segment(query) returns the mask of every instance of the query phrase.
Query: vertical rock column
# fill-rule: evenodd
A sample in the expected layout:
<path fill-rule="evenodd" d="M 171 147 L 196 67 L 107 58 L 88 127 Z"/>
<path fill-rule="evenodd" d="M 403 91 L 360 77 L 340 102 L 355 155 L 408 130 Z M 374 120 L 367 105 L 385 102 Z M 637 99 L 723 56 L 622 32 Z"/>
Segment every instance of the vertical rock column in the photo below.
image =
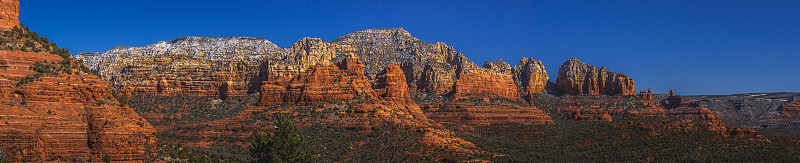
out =
<path fill-rule="evenodd" d="M 0 0 L 0 8 L 2 8 L 2 13 L 0 13 L 0 30 L 3 30 L 12 28 L 16 26 L 20 25 L 18 17 L 19 17 L 20 6 L 19 5 L 19 0 Z"/>

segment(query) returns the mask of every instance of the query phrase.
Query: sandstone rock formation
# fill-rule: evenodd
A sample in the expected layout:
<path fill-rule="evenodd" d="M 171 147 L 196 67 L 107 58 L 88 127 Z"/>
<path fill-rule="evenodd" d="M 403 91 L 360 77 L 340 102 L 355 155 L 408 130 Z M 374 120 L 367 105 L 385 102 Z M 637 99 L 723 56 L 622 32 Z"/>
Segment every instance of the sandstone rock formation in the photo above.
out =
<path fill-rule="evenodd" d="M 668 98 L 661 101 L 662 106 L 664 106 L 668 111 L 668 115 L 676 117 L 680 117 L 686 119 L 702 120 L 714 123 L 721 124 L 722 122 L 719 115 L 708 109 L 699 105 L 698 103 L 694 102 L 688 102 L 683 100 L 681 96 L 675 95 L 673 90 L 670 90 L 670 94 Z"/>
<path fill-rule="evenodd" d="M 0 30 L 9 29 L 14 27 L 15 26 L 20 26 L 19 19 L 18 20 L 20 9 L 20 4 L 19 0 L 0 0 L 0 7 L 2 11 L 2 13 L 0 13 Z"/>
<path fill-rule="evenodd" d="M 420 92 L 424 94 L 444 95 L 453 93 L 456 83 L 462 74 L 470 74 L 512 76 L 514 83 L 522 83 L 527 92 L 540 92 L 549 80 L 541 63 L 532 59 L 523 58 L 515 70 L 502 60 L 483 67 L 478 66 L 451 47 L 443 43 L 427 43 L 415 38 L 401 28 L 390 29 L 372 29 L 362 30 L 347 34 L 333 41 L 324 41 L 318 38 L 304 38 L 299 40 L 292 46 L 285 48 L 278 47 L 266 39 L 243 37 L 218 38 L 214 37 L 185 37 L 170 41 L 164 41 L 144 47 L 116 47 L 106 52 L 98 53 L 82 53 L 78 56 L 91 68 L 98 71 L 101 77 L 126 92 L 167 93 L 182 93 L 219 98 L 227 96 L 242 96 L 249 93 L 256 93 L 267 79 L 295 76 L 318 64 L 327 65 L 348 58 L 347 54 L 354 54 L 363 62 L 365 76 L 374 77 L 390 64 L 396 63 L 404 73 L 410 92 Z"/>
<path fill-rule="evenodd" d="M 428 105 L 426 109 L 426 114 L 429 118 L 441 123 L 449 124 L 468 125 L 488 125 L 513 123 L 529 125 L 553 124 L 551 117 L 541 110 L 532 106 L 520 106 L 511 104 L 491 105 L 485 105 L 463 102 L 455 102 L 442 105 Z"/>
<path fill-rule="evenodd" d="M 308 104 L 321 102 L 344 101 L 356 99 L 371 99 L 417 106 L 413 99 L 433 97 L 446 97 L 454 100 L 465 96 L 482 95 L 505 98 L 514 101 L 523 101 L 519 92 L 530 93 L 541 92 L 550 81 L 540 61 L 523 57 L 519 65 L 512 67 L 504 61 L 499 60 L 480 67 L 444 43 L 427 43 L 415 38 L 402 28 L 362 30 L 347 34 L 333 41 L 326 41 L 316 38 L 303 38 L 288 48 L 280 48 L 265 39 L 242 37 L 217 38 L 213 37 L 186 37 L 171 41 L 164 41 L 144 47 L 117 47 L 102 53 L 83 53 L 79 56 L 104 79 L 108 80 L 123 92 L 155 93 L 165 95 L 178 93 L 222 98 L 257 93 L 261 93 L 260 106 L 267 106 L 285 103 Z"/>
<path fill-rule="evenodd" d="M 263 83 L 259 105 L 268 106 L 284 104 L 297 105 L 323 105 L 337 103 L 346 103 L 355 106 L 347 107 L 348 111 L 341 114 L 356 118 L 356 120 L 332 122 L 348 129 L 361 130 L 371 130 L 377 124 L 381 122 L 388 122 L 407 126 L 422 127 L 424 135 L 422 139 L 430 145 L 459 150 L 474 147 L 471 143 L 461 139 L 453 137 L 451 131 L 439 130 L 440 126 L 427 118 L 420 109 L 418 105 L 411 100 L 408 91 L 405 76 L 398 64 L 391 64 L 380 73 L 372 86 L 365 74 L 364 64 L 353 54 L 332 65 L 324 65 L 320 63 L 293 77 L 270 78 Z"/>
<path fill-rule="evenodd" d="M 377 75 L 375 83 L 373 87 L 379 96 L 384 100 L 399 103 L 406 105 L 417 105 L 411 98 L 408 86 L 406 82 L 405 74 L 398 64 L 394 63 L 386 67 L 382 72 Z"/>
<path fill-rule="evenodd" d="M 782 104 L 780 108 L 780 113 L 784 115 L 788 118 L 794 118 L 798 116 L 799 113 L 800 115 L 800 101 L 796 101 L 794 102 Z"/>
<path fill-rule="evenodd" d="M 800 121 L 800 117 L 794 116 L 788 116 L 784 113 L 792 114 L 784 111 L 784 105 L 788 105 L 800 99 L 800 93 L 782 92 L 776 93 L 754 93 L 723 95 L 702 95 L 682 96 L 683 100 L 694 101 L 718 114 L 723 122 L 728 125 L 750 128 L 797 128 Z M 658 97 L 663 95 L 657 95 L 657 100 L 667 98 L 667 94 L 662 97 Z"/>
<path fill-rule="evenodd" d="M 519 64 L 513 67 L 512 69 L 516 82 L 517 80 L 522 88 L 523 86 L 523 93 L 527 94 L 539 92 L 545 89 L 550 81 L 544 66 L 541 61 L 538 61 L 532 58 L 527 58 L 523 57 L 520 61 Z"/>
<path fill-rule="evenodd" d="M 652 101 L 653 101 L 653 97 L 652 90 L 650 89 L 646 90 L 648 91 L 642 90 L 641 90 L 639 94 L 636 95 L 643 100 Z"/>
<path fill-rule="evenodd" d="M 558 90 L 568 94 L 582 94 L 597 95 L 601 94 L 612 95 L 635 95 L 635 83 L 633 79 L 619 73 L 612 72 L 603 67 L 599 69 L 593 66 L 580 61 L 576 58 L 572 57 L 563 63 L 560 68 L 556 83 Z"/>
<path fill-rule="evenodd" d="M 113 160 L 121 161 L 132 160 L 142 160 L 148 154 L 147 147 L 155 143 L 155 130 L 130 107 L 119 107 L 120 103 L 113 97 L 110 85 L 95 76 L 73 70 L 53 76 L 47 75 L 26 83 L 19 81 L 37 73 L 30 69 L 34 63 L 57 63 L 63 60 L 62 57 L 50 54 L 15 51 L 0 51 L 0 83 L 0 142 L 0 149 L 12 160 L 51 161 L 86 160 L 90 159 L 99 160 L 107 155 Z"/>
<path fill-rule="evenodd" d="M 467 73 L 462 73 L 457 81 L 456 81 L 453 99 L 458 99 L 465 95 L 497 96 L 509 99 L 520 99 L 520 97 L 516 86 L 513 81 L 512 76 L 508 75 L 495 74 Z"/>
<path fill-rule="evenodd" d="M 561 107 L 557 108 L 558 113 L 564 114 L 564 119 L 583 121 L 613 121 L 617 115 L 651 116 L 664 116 L 666 111 L 662 108 L 654 101 L 634 98 L 618 97 L 604 97 L 600 98 L 592 96 L 580 97 L 582 96 L 573 96 L 560 100 Z"/>
<path fill-rule="evenodd" d="M 312 104 L 317 103 L 324 103 L 336 101 L 346 101 L 356 99 L 381 99 L 372 88 L 366 76 L 364 76 L 364 66 L 358 58 L 353 57 L 349 57 L 332 65 L 324 65 L 318 64 L 312 67 L 305 72 L 293 77 L 289 79 L 271 80 L 264 82 L 261 91 L 263 95 L 259 104 L 263 106 L 285 103 Z"/>
<path fill-rule="evenodd" d="M 282 50 L 267 40 L 257 38 L 241 37 L 216 38 L 202 37 L 185 37 L 170 41 L 164 41 L 144 47 L 117 47 L 105 53 L 83 53 L 77 57 L 83 59 L 89 67 L 99 72 L 100 77 L 110 82 L 124 92 L 129 93 L 182 93 L 220 98 L 224 98 L 228 96 L 241 96 L 259 91 L 256 87 L 261 83 L 260 74 L 262 65 L 266 56 L 283 57 L 278 51 Z M 278 68 L 287 72 L 293 72 L 297 70 L 293 65 Z"/>
<path fill-rule="evenodd" d="M 768 110 L 771 111 L 757 118 L 762 122 L 767 124 L 758 126 L 759 127 L 797 127 L 792 125 L 800 122 L 800 106 L 800 100 L 786 100 L 788 101 L 780 105 L 774 110 Z"/>

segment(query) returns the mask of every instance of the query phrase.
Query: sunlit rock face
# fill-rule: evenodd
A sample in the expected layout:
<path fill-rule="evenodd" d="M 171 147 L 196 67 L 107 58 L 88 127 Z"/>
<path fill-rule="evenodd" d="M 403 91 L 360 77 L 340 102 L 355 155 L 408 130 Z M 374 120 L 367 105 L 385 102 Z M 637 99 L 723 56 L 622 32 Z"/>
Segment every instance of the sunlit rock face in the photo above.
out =
<path fill-rule="evenodd" d="M 61 73 L 51 76 L 44 76 L 29 82 L 19 82 L 29 76 L 38 73 L 28 67 L 33 67 L 34 63 L 57 63 L 63 61 L 62 57 L 50 54 L 15 51 L 0 51 L 0 99 L 0 147 L 9 160 L 51 161 L 102 159 L 106 154 L 114 161 L 128 161 L 143 160 L 147 153 L 146 148 L 154 144 L 156 137 L 155 129 L 131 108 L 122 106 L 112 95 L 113 89 L 106 81 L 100 79 L 96 76 L 80 72 Z"/>
<path fill-rule="evenodd" d="M 557 79 L 557 86 L 558 90 L 565 93 L 574 95 L 581 94 L 597 95 L 601 94 L 610 95 L 635 95 L 635 83 L 633 79 L 620 73 L 612 72 L 603 67 L 599 69 L 592 65 L 587 64 L 573 57 L 566 61 L 561 65 Z"/>
<path fill-rule="evenodd" d="M 543 90 L 549 79 L 540 61 L 524 58 L 513 68 L 504 62 L 497 62 L 498 67 L 479 67 L 452 47 L 442 43 L 429 43 L 421 41 L 402 28 L 390 28 L 388 29 L 372 29 L 362 30 L 347 34 L 333 41 L 324 41 L 318 38 L 302 38 L 290 47 L 282 48 L 265 39 L 245 37 L 185 37 L 170 41 L 164 41 L 143 47 L 116 47 L 106 52 L 96 53 L 81 53 L 78 58 L 83 59 L 90 68 L 99 72 L 100 76 L 125 92 L 141 92 L 167 94 L 182 93 L 220 98 L 231 96 L 240 96 L 258 92 L 262 83 L 271 79 L 297 75 L 317 64 L 329 65 L 344 59 L 350 54 L 357 56 L 364 65 L 364 74 L 372 80 L 386 67 L 392 64 L 398 64 L 404 75 L 410 91 L 435 94 L 446 94 L 453 93 L 456 82 L 460 78 L 459 74 L 487 74 L 503 76 L 511 76 L 515 84 L 507 89 L 517 89 L 516 83 L 522 83 L 527 92 L 537 92 Z"/>
<path fill-rule="evenodd" d="M 0 15 L 0 30 L 13 28 L 14 26 L 18 26 L 20 25 L 18 17 L 19 17 L 20 9 L 20 4 L 19 0 L 0 0 L 0 8 L 2 9 Z"/>

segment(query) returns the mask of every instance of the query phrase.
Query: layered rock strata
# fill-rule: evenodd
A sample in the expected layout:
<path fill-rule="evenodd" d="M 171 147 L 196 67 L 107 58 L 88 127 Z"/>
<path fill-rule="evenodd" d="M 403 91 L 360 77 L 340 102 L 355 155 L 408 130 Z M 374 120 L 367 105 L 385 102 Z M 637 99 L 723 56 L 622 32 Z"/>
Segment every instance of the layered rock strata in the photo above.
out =
<path fill-rule="evenodd" d="M 398 64 L 404 75 L 410 92 L 420 92 L 424 94 L 452 94 L 461 74 L 468 74 L 512 76 L 513 83 L 522 83 L 527 92 L 538 92 L 545 86 L 548 79 L 541 62 L 526 58 L 522 58 L 515 71 L 505 62 L 501 61 L 480 68 L 452 47 L 442 43 L 427 43 L 415 38 L 401 28 L 362 30 L 347 34 L 333 41 L 324 41 L 318 38 L 303 38 L 288 48 L 281 48 L 265 39 L 260 38 L 238 37 L 219 38 L 215 37 L 187 37 L 169 41 L 164 41 L 144 47 L 116 47 L 106 52 L 98 53 L 83 53 L 79 55 L 93 70 L 97 70 L 102 78 L 127 92 L 171 93 L 176 92 L 219 98 L 230 96 L 242 96 L 249 93 L 256 93 L 264 82 L 270 79 L 295 76 L 318 64 L 328 65 L 346 59 L 348 54 L 354 54 L 363 62 L 365 76 L 375 77 L 387 66 L 393 63 Z"/>
<path fill-rule="evenodd" d="M 668 115 L 676 117 L 680 117 L 686 119 L 690 119 L 706 121 L 721 124 L 722 122 L 719 115 L 695 102 L 688 101 L 684 101 L 681 96 L 675 95 L 673 90 L 670 90 L 670 94 L 668 98 L 661 101 L 661 105 L 665 107 L 668 111 Z"/>
<path fill-rule="evenodd" d="M 622 115 L 647 116 L 665 116 L 666 110 L 661 107 L 654 101 L 642 99 L 621 97 L 597 96 L 582 96 L 578 97 L 574 96 L 565 98 L 560 101 L 561 107 L 557 108 L 558 113 L 564 114 L 563 118 L 565 119 L 581 121 L 613 121 L 615 116 Z"/>
<path fill-rule="evenodd" d="M 100 77 L 110 82 L 124 92 L 133 93 L 147 93 L 166 94 L 181 93 L 222 98 L 229 96 L 241 96 L 258 91 L 257 87 L 261 81 L 260 76 L 262 65 L 268 62 L 265 57 L 283 57 L 282 49 L 264 39 L 244 37 L 212 38 L 208 37 L 186 37 L 170 41 L 164 41 L 144 47 L 116 47 L 105 53 L 83 53 L 77 57 L 83 59 L 91 69 L 98 71 Z M 301 70 L 294 66 L 275 67 L 276 71 L 291 73 Z"/>
<path fill-rule="evenodd" d="M 471 143 L 452 136 L 453 132 L 436 129 L 442 127 L 427 118 L 420 109 L 418 105 L 411 100 L 403 72 L 397 64 L 391 64 L 382 71 L 372 86 L 364 72 L 364 66 L 360 59 L 353 55 L 349 55 L 348 57 L 332 65 L 323 65 L 319 63 L 308 70 L 293 77 L 266 81 L 262 87 L 262 96 L 258 105 L 269 106 L 285 104 L 300 105 L 343 103 L 354 105 L 342 114 L 358 118 L 354 121 L 335 122 L 345 128 L 357 130 L 371 130 L 379 121 L 423 128 L 425 135 L 422 139 L 430 145 L 444 147 L 459 150 L 474 147 Z"/>
<path fill-rule="evenodd" d="M 505 104 L 483 105 L 470 102 L 453 102 L 443 105 L 426 105 L 426 114 L 429 118 L 441 123 L 464 125 L 484 125 L 505 124 L 512 123 L 530 125 L 534 125 L 553 124 L 551 117 L 541 110 L 532 106 L 521 106 L 513 104 Z"/>
<path fill-rule="evenodd" d="M 2 13 L 0 13 L 0 30 L 9 29 L 13 28 L 15 26 L 20 26 L 19 19 L 18 19 L 20 11 L 20 1 L 18 0 L 0 0 L 0 8 Z"/>
<path fill-rule="evenodd" d="M 725 95 L 705 95 L 683 96 L 683 100 L 694 101 L 720 115 L 720 117 L 725 124 L 730 125 L 751 128 L 798 128 L 800 121 L 800 117 L 795 116 L 791 116 L 791 108 L 783 106 L 797 101 L 800 94 L 787 92 L 780 92 L 776 93 L 753 93 Z M 657 98 L 661 99 L 667 98 L 666 94 Z"/>
<path fill-rule="evenodd" d="M 400 68 L 399 64 L 393 63 L 386 67 L 382 72 L 378 74 L 374 83 L 373 88 L 380 97 L 385 100 L 388 101 L 399 103 L 406 105 L 415 105 L 416 103 L 411 99 L 409 90 L 403 70 Z"/>
<path fill-rule="evenodd" d="M 565 93 L 574 95 L 581 94 L 597 95 L 601 94 L 610 95 L 635 95 L 635 83 L 633 79 L 624 75 L 624 74 L 612 72 L 603 67 L 599 69 L 592 65 L 587 64 L 573 57 L 564 62 L 559 69 L 559 74 L 556 82 L 558 90 Z"/>
<path fill-rule="evenodd" d="M 130 107 L 119 107 L 119 103 L 112 95 L 112 90 L 108 84 L 95 76 L 79 72 L 61 73 L 55 76 L 45 76 L 26 83 L 19 82 L 28 76 L 38 73 L 30 69 L 35 62 L 44 63 L 56 63 L 63 61 L 61 57 L 50 54 L 13 51 L 0 51 L 0 86 L 0 136 L 0 148 L 6 157 L 12 160 L 47 161 L 90 160 L 99 160 L 107 155 L 113 160 L 121 161 L 142 160 L 148 154 L 147 147 L 155 143 L 155 130 Z"/>
<path fill-rule="evenodd" d="M 798 116 L 799 113 L 800 115 L 800 101 L 796 101 L 794 102 L 782 104 L 780 108 L 780 113 L 784 115 L 788 118 L 794 118 Z"/>
<path fill-rule="evenodd" d="M 463 73 L 455 83 L 453 99 L 458 99 L 463 97 L 461 96 L 470 95 L 495 96 L 511 99 L 520 99 L 520 96 L 512 78 L 510 75 L 471 73 Z"/>
<path fill-rule="evenodd" d="M 376 92 L 372 90 L 371 86 L 366 76 L 364 76 L 364 67 L 358 58 L 353 57 L 349 57 L 332 65 L 324 65 L 318 64 L 312 67 L 304 73 L 302 73 L 289 79 L 271 80 L 264 83 L 261 90 L 262 94 L 259 104 L 263 106 L 285 103 L 311 104 L 318 103 L 324 103 L 336 101 L 345 101 L 362 98 L 367 99 L 380 99 Z"/>
<path fill-rule="evenodd" d="M 522 58 L 519 65 L 513 67 L 501 60 L 479 67 L 452 47 L 442 43 L 427 43 L 415 38 L 402 28 L 362 30 L 347 34 L 333 41 L 326 41 L 316 38 L 303 38 L 288 48 L 280 48 L 265 39 L 242 37 L 219 38 L 213 37 L 186 37 L 171 41 L 164 41 L 144 47 L 117 47 L 102 53 L 83 53 L 79 56 L 94 70 L 99 71 L 100 76 L 125 92 L 152 93 L 166 95 L 178 93 L 222 98 L 257 93 L 261 93 L 260 106 L 267 106 L 285 103 L 294 103 L 303 105 L 321 102 L 343 101 L 366 98 L 410 105 L 418 105 L 413 101 L 435 96 L 455 99 L 475 95 L 484 95 L 522 102 L 520 92 L 528 94 L 542 91 L 550 80 L 541 62 L 531 58 Z M 497 116 L 515 114 L 515 112 L 506 112 Z"/>

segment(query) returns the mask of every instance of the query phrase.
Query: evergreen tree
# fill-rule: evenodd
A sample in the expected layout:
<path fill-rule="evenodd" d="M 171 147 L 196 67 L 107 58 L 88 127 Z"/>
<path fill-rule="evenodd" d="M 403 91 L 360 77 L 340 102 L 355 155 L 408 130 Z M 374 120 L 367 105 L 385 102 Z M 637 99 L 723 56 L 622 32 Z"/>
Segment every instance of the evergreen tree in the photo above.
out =
<path fill-rule="evenodd" d="M 250 148 L 251 154 L 256 160 L 256 162 L 273 162 L 277 163 L 288 162 L 313 162 L 314 158 L 301 148 L 302 143 L 296 126 L 283 114 L 275 114 L 274 119 L 278 121 L 274 124 L 276 129 L 272 134 L 264 134 L 260 131 L 254 132 L 251 142 L 252 143 Z"/>

